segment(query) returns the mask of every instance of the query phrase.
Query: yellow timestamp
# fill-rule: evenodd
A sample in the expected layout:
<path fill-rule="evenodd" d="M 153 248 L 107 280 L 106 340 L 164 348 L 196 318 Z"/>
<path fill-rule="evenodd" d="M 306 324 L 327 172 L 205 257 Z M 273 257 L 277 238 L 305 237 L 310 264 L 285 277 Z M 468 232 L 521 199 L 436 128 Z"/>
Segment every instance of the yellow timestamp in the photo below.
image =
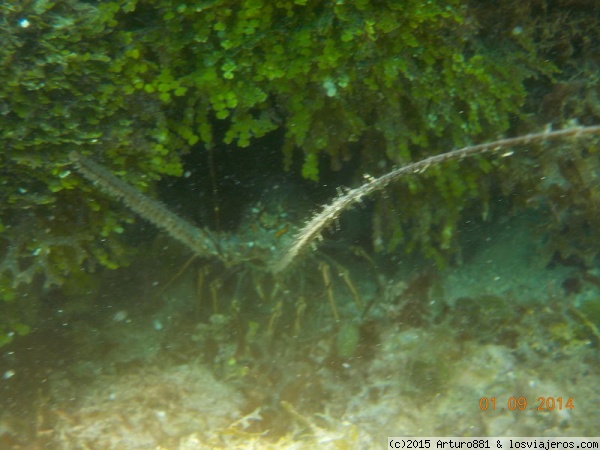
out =
<path fill-rule="evenodd" d="M 532 403 L 528 402 L 527 398 L 521 396 L 519 397 L 509 397 L 504 406 L 498 402 L 496 397 L 481 397 L 479 401 L 479 406 L 482 411 L 494 411 L 498 410 L 502 411 L 506 410 L 513 411 L 524 411 L 528 410 L 539 411 L 548 411 L 574 409 L 574 400 L 570 397 L 566 399 L 562 397 L 537 397 L 536 402 Z"/>

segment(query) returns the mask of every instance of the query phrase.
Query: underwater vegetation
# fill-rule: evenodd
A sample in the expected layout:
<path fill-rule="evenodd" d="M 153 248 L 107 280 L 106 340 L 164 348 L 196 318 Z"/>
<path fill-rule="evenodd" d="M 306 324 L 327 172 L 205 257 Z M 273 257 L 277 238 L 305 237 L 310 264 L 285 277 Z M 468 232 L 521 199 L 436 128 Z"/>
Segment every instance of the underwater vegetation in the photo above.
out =
<path fill-rule="evenodd" d="M 325 184 L 330 173 L 354 163 L 355 179 L 367 173 L 375 177 L 446 150 L 494 140 L 502 134 L 523 135 L 551 123 L 560 129 L 572 118 L 587 126 L 597 122 L 598 29 L 588 2 L 507 2 L 501 5 L 455 0 L 338 2 L 286 0 L 207 1 L 192 5 L 182 1 L 119 0 L 96 3 L 73 0 L 31 0 L 2 5 L 0 60 L 4 82 L 0 88 L 2 156 L 0 160 L 0 288 L 1 302 L 0 345 L 8 342 L 15 333 L 25 334 L 38 317 L 35 301 L 25 306 L 22 299 L 58 287 L 69 293 L 89 284 L 89 274 L 101 267 L 116 268 L 128 264 L 136 250 L 122 237 L 134 218 L 74 173 L 70 155 L 81 155 L 81 161 L 96 161 L 136 191 L 153 194 L 160 179 L 183 176 L 182 156 L 195 152 L 218 153 L 228 144 L 250 153 L 273 132 L 281 132 L 281 170 L 296 170 L 306 179 Z M 562 238 L 560 254 L 590 260 L 584 241 L 574 246 L 561 224 L 567 215 L 577 217 L 580 229 L 593 228 L 592 210 L 598 189 L 587 184 L 596 160 L 594 142 L 587 140 L 580 146 L 551 152 L 542 158 L 527 156 L 504 159 L 500 164 L 477 158 L 463 164 L 450 163 L 387 189 L 388 195 L 377 199 L 373 213 L 373 250 L 383 252 L 418 250 L 443 265 L 457 251 L 456 225 L 463 213 L 476 205 L 486 217 L 492 196 L 514 191 L 513 206 L 529 206 L 535 202 L 548 210 L 548 228 Z"/>

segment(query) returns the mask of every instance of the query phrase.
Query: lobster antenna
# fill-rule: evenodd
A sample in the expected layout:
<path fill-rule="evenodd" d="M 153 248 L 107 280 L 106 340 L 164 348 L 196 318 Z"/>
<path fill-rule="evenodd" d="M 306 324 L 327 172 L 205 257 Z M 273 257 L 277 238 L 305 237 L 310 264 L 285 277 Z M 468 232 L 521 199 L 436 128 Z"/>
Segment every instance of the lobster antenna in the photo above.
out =
<path fill-rule="evenodd" d="M 134 212 L 163 230 L 192 250 L 199 256 L 221 256 L 212 234 L 208 230 L 194 226 L 171 211 L 159 201 L 151 199 L 125 182 L 116 177 L 108 170 L 100 165 L 72 150 L 69 154 L 69 158 L 81 175 L 96 185 L 106 194 L 120 201 Z"/>
<path fill-rule="evenodd" d="M 366 196 L 376 191 L 383 189 L 390 183 L 406 175 L 423 173 L 430 167 L 449 161 L 458 160 L 486 153 L 494 153 L 512 146 L 525 145 L 535 142 L 565 138 L 577 138 L 587 135 L 600 133 L 600 126 L 573 127 L 555 131 L 549 130 L 491 142 L 462 148 L 426 158 L 422 160 L 395 169 L 381 177 L 375 178 L 370 177 L 368 182 L 357 188 L 348 190 L 342 195 L 336 197 L 334 201 L 324 207 L 298 231 L 290 245 L 284 249 L 282 257 L 273 264 L 271 268 L 274 273 L 286 269 L 289 265 L 304 248 L 322 235 L 323 230 L 332 224 L 343 211 Z"/>

